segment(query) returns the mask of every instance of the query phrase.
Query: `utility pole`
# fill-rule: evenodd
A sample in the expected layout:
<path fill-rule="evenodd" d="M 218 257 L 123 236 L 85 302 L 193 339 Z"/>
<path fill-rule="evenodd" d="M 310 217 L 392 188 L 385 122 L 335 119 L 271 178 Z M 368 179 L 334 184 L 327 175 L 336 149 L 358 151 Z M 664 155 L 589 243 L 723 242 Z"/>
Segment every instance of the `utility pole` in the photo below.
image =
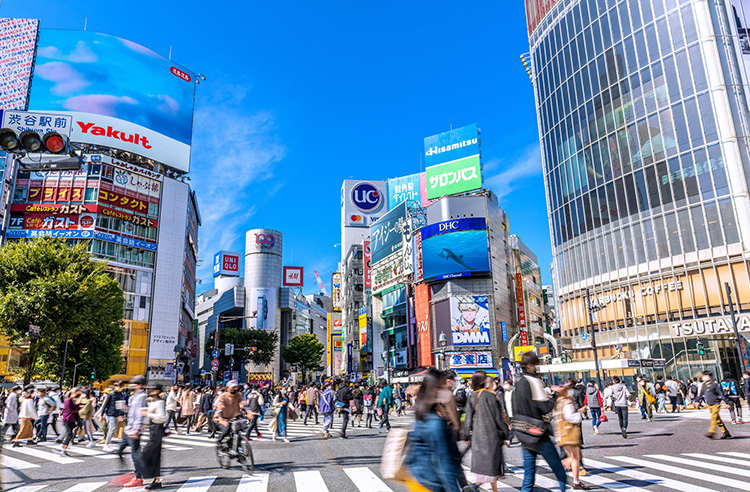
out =
<path fill-rule="evenodd" d="M 594 359 L 596 372 L 597 384 L 601 391 L 602 387 L 600 373 L 596 343 L 593 320 L 593 312 L 590 300 L 590 295 L 589 288 L 586 288 L 587 309 L 589 314 L 590 328 L 591 342 L 591 346 L 593 350 L 594 355 Z"/>
<path fill-rule="evenodd" d="M 742 365 L 743 355 L 741 349 L 740 337 L 735 316 L 732 299 L 731 290 L 729 283 L 725 281 L 725 287 L 727 294 L 732 324 L 735 338 L 737 351 L 738 355 L 738 361 L 740 372 L 740 376 L 742 371 Z"/>

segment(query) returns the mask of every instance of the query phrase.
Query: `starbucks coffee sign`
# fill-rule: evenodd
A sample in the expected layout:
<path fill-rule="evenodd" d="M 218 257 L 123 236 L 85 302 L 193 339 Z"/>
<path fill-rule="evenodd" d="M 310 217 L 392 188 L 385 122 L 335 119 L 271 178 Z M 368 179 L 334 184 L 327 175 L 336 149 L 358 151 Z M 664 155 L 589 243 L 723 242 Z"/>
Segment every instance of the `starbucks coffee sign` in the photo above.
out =
<path fill-rule="evenodd" d="M 673 337 L 678 337 L 682 336 L 689 337 L 696 337 L 709 335 L 730 334 L 734 334 L 731 317 L 727 316 L 725 317 L 711 318 L 674 323 L 670 323 L 670 331 Z M 750 315 L 743 314 L 736 317 L 737 323 L 738 332 L 750 332 Z"/>

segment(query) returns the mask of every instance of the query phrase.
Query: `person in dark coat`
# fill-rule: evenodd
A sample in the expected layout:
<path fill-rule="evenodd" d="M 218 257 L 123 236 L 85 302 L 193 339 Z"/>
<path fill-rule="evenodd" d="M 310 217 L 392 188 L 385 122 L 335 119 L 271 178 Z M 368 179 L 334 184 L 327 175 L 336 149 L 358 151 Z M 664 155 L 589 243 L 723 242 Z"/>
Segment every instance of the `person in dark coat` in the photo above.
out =
<path fill-rule="evenodd" d="M 497 480 L 505 475 L 504 470 L 503 446 L 508 436 L 508 428 L 503 419 L 501 406 L 492 389 L 492 379 L 487 377 L 486 371 L 477 370 L 472 377 L 472 386 L 474 390 L 467 400 L 465 420 L 462 429 L 462 439 L 470 443 L 472 450 L 471 472 L 476 475 L 475 480 L 477 486 L 489 482 L 493 491 L 497 492 Z"/>

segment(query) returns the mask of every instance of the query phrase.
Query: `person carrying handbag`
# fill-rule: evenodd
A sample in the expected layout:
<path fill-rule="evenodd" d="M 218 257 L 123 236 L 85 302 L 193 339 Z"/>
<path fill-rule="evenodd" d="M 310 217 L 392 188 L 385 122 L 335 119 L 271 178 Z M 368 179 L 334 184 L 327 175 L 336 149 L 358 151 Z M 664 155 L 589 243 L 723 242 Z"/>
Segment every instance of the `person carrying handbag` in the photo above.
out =
<path fill-rule="evenodd" d="M 557 442 L 566 452 L 568 457 L 562 462 L 565 467 L 571 469 L 574 481 L 572 489 L 577 490 L 589 490 L 588 486 L 580 482 L 580 472 L 582 457 L 581 449 L 582 443 L 582 436 L 581 427 L 582 415 L 585 411 L 585 407 L 576 410 L 576 406 L 570 394 L 573 386 L 569 381 L 554 388 L 557 398 L 554 408 L 554 416 L 556 429 L 555 436 Z"/>

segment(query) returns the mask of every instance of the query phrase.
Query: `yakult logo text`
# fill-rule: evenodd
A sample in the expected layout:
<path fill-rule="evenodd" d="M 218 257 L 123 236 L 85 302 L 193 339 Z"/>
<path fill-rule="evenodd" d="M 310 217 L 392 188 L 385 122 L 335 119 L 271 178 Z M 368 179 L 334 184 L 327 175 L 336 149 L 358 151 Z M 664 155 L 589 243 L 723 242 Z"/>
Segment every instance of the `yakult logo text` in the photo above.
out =
<path fill-rule="evenodd" d="M 272 234 L 255 234 L 256 239 L 256 243 L 262 247 L 264 246 L 269 248 L 273 248 L 275 244 L 275 236 Z"/>
<path fill-rule="evenodd" d="M 114 130 L 112 126 L 108 126 L 105 128 L 97 126 L 93 123 L 86 123 L 78 121 L 77 122 L 83 134 L 90 133 L 91 135 L 104 136 L 135 144 L 136 145 L 141 145 L 148 150 L 152 148 L 146 136 L 142 136 L 137 133 L 133 134 L 127 134 L 124 132 L 118 130 Z"/>

